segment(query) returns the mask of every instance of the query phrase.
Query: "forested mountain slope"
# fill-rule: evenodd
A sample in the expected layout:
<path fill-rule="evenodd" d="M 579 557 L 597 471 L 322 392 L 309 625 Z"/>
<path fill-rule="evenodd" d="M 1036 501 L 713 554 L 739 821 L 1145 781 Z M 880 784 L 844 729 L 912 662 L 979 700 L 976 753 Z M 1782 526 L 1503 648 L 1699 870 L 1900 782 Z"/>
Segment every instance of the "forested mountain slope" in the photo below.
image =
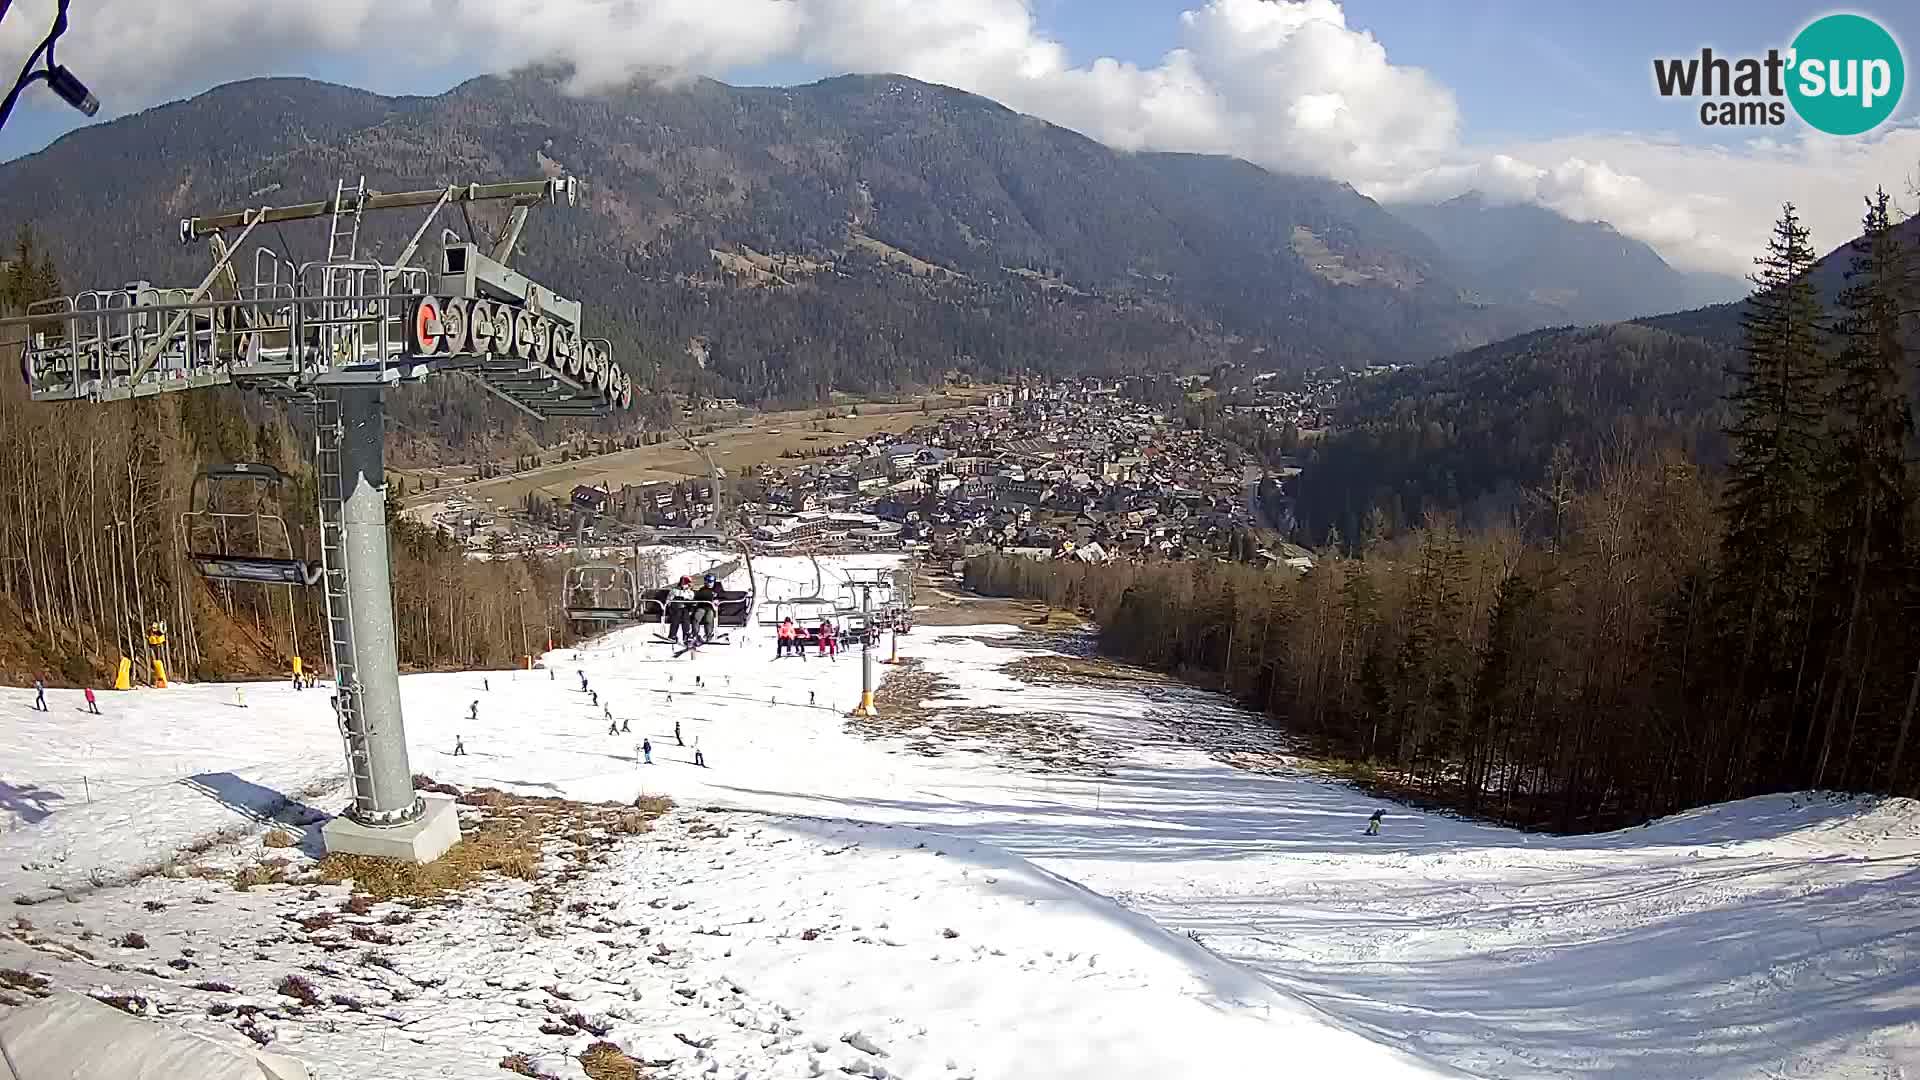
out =
<path fill-rule="evenodd" d="M 341 175 L 388 191 L 565 169 L 587 184 L 586 211 L 538 213 L 520 262 L 532 276 L 585 299 L 631 368 L 652 386 L 723 391 L 754 399 L 818 400 L 828 388 L 882 390 L 936 380 L 944 370 L 1172 370 L 1236 355 L 1269 366 L 1427 359 L 1551 321 L 1551 308 L 1487 302 L 1428 237 L 1340 182 L 1272 173 L 1226 157 L 1122 153 L 976 96 L 895 76 L 846 76 L 796 88 L 737 88 L 709 81 L 663 87 L 644 82 L 605 96 L 568 97 L 551 71 L 475 79 L 435 98 L 387 98 L 305 80 L 254 79 L 66 136 L 47 150 L 0 167 L 0 229 L 31 223 L 45 235 L 71 283 L 198 280 L 206 255 L 175 242 L 178 218 L 228 207 L 324 198 Z M 369 218 L 372 251 L 391 256 L 416 223 L 410 214 Z M 263 237 L 304 260 L 323 254 L 323 231 L 313 223 Z"/>

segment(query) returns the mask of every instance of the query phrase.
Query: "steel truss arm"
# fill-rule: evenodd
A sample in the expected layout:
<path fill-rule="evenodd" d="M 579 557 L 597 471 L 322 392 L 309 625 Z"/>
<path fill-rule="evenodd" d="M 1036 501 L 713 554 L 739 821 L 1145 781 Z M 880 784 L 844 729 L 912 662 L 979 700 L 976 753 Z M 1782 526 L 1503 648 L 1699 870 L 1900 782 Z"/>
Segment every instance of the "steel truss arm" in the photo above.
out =
<path fill-rule="evenodd" d="M 566 177 L 520 182 L 460 185 L 398 193 L 367 192 L 359 201 L 362 211 L 432 206 L 443 200 L 454 203 L 505 200 L 528 205 L 543 202 L 572 206 L 577 200 L 578 182 L 576 178 Z M 183 219 L 180 234 L 182 242 L 190 243 L 226 229 L 244 226 L 252 219 L 266 224 L 315 219 L 335 213 L 335 199 L 322 201 L 260 210 L 246 209 Z"/>

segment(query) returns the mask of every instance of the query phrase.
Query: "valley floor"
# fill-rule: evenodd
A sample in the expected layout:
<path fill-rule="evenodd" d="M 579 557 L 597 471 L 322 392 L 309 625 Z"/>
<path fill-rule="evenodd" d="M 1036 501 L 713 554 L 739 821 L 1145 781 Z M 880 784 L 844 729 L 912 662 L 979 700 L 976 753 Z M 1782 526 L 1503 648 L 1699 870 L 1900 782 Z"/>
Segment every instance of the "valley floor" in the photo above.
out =
<path fill-rule="evenodd" d="M 1920 804 L 1811 795 L 1749 799 L 1602 836 L 1548 838 L 1383 804 L 1292 764 L 1280 739 L 1216 696 L 1060 658 L 1072 640 L 1007 626 L 923 626 L 902 641 L 880 721 L 847 721 L 859 693 L 858 657 L 774 659 L 769 627 L 676 661 L 645 626 L 545 657 L 537 671 L 416 675 L 402 680 L 414 770 L 446 784 L 592 802 L 668 796 L 676 808 L 634 836 L 613 828 L 611 811 L 469 800 L 467 822 L 553 814 L 537 879 L 496 879 L 444 905 L 350 902 L 347 887 L 314 882 L 235 888 L 234 875 L 284 858 L 268 876 L 298 881 L 312 872 L 321 810 L 340 804 L 341 751 L 324 691 L 218 685 L 105 695 L 100 718 L 55 691 L 50 713 L 30 712 L 31 691 L 0 691 L 0 890 L 16 903 L 0 923 L 0 1000 L 25 1001 L 40 985 L 135 996 L 134 1008 L 226 1039 L 254 1038 L 336 1076 L 487 1076 L 506 1058 L 540 1075 L 580 1077 L 580 1052 L 607 1041 L 660 1076 L 1149 1077 L 1310 1076 L 1889 1077 L 1920 1071 Z M 761 559 L 763 595 L 798 591 L 811 569 Z M 274 988 L 298 973 L 318 995 L 304 1007 Z M 610 734 L 579 674 L 630 733 Z M 281 822 L 294 847 L 262 847 L 269 820 Z M 1373 809 L 1387 810 L 1381 836 L 1361 834 Z"/>

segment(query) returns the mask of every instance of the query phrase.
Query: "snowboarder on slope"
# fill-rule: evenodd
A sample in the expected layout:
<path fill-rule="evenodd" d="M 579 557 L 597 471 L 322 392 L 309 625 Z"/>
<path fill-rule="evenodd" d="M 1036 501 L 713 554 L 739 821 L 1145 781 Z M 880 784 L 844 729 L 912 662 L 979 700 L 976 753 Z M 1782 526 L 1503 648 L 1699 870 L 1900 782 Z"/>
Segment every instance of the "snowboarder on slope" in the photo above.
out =
<path fill-rule="evenodd" d="M 1376 809 L 1369 819 L 1368 825 L 1365 831 L 1365 835 L 1378 835 L 1380 831 L 1381 822 L 1384 816 L 1384 810 Z"/>
<path fill-rule="evenodd" d="M 644 739 L 642 746 L 645 764 L 651 764 L 651 746 L 650 739 Z"/>
<path fill-rule="evenodd" d="M 470 721 L 477 722 L 477 712 L 478 702 L 476 700 L 470 703 L 469 717 Z"/>
<path fill-rule="evenodd" d="M 45 685 L 41 679 L 36 678 L 33 684 L 36 696 L 34 707 L 36 711 L 48 712 L 48 708 L 45 697 Z"/>
<path fill-rule="evenodd" d="M 456 743 L 453 752 L 453 756 L 466 756 L 467 752 L 464 747 L 463 740 L 460 735 L 456 734 Z"/>
<path fill-rule="evenodd" d="M 674 734 L 677 744 L 681 746 L 685 745 L 682 736 L 680 722 L 676 719 L 674 725 Z"/>
<path fill-rule="evenodd" d="M 84 693 L 85 700 L 89 710 L 92 714 L 99 715 L 99 711 L 94 692 L 91 687 L 86 687 Z"/>

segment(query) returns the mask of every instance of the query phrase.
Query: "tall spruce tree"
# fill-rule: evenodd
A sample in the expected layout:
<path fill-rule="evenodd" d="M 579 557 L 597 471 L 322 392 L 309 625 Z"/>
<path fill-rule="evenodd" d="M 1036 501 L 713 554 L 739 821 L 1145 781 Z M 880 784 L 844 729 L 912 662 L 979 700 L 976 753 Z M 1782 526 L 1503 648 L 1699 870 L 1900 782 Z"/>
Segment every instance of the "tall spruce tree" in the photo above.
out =
<path fill-rule="evenodd" d="M 1724 494 L 1720 590 L 1722 628 L 1737 663 L 1725 702 L 1746 715 L 1749 739 L 1777 727 L 1786 741 L 1781 780 L 1793 775 L 1796 742 L 1795 701 L 1805 680 L 1802 667 L 1812 586 L 1820 544 L 1817 470 L 1825 421 L 1824 317 L 1819 297 L 1806 275 L 1816 259 L 1808 233 L 1790 202 L 1776 223 L 1765 255 L 1759 257 L 1743 319 L 1743 361 L 1731 373 L 1735 384 L 1729 398 L 1737 416 L 1727 432 L 1733 453 Z M 1760 748 L 1750 742 L 1744 753 L 1752 758 Z"/>
<path fill-rule="evenodd" d="M 1883 189 L 1867 200 L 1862 236 L 1853 243 L 1851 265 L 1836 327 L 1840 344 L 1833 387 L 1831 429 L 1823 475 L 1828 537 L 1823 606 L 1836 626 L 1825 686 L 1824 724 L 1812 782 L 1819 786 L 1835 775 L 1843 784 L 1850 776 L 1859 714 L 1869 699 L 1895 695 L 1913 640 L 1899 609 L 1909 570 L 1907 544 L 1912 495 L 1906 457 L 1915 426 L 1904 384 L 1907 323 L 1902 315 L 1910 285 L 1911 258 L 1892 228 L 1889 198 Z"/>

